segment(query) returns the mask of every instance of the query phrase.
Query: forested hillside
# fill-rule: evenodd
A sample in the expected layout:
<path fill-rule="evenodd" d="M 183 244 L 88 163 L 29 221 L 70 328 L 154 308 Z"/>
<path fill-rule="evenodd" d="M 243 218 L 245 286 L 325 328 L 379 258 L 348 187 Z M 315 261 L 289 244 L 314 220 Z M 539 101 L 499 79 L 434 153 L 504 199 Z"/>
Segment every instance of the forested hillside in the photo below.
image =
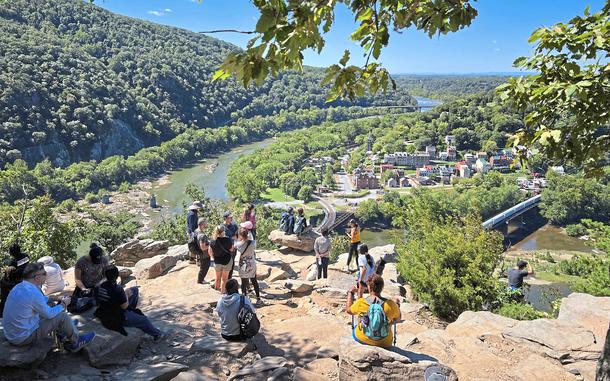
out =
<path fill-rule="evenodd" d="M 217 127 L 237 118 L 270 114 L 283 109 L 291 111 L 315 106 L 320 107 L 347 105 L 346 100 L 325 104 L 327 88 L 319 85 L 322 70 L 309 68 L 303 73 L 284 73 L 280 78 L 267 80 L 261 87 L 245 89 L 233 81 L 211 82 L 212 75 L 227 53 L 237 48 L 229 43 L 188 31 L 116 15 L 94 5 L 78 0 L 14 0 L 0 3 L 0 123 L 0 167 L 21 157 L 31 165 L 48 157 L 54 165 L 65 166 L 73 162 L 131 153 L 145 146 L 157 145 L 190 128 Z M 414 101 L 403 88 L 391 94 L 358 99 L 356 105 L 387 104 L 404 104 Z"/>

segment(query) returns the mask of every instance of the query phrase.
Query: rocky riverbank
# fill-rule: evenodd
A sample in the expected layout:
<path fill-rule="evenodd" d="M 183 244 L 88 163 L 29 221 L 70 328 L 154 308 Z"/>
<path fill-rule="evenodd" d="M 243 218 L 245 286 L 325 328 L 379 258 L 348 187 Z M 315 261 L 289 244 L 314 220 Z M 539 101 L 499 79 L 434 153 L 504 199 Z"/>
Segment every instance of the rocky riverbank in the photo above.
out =
<path fill-rule="evenodd" d="M 81 329 L 94 329 L 100 334 L 91 346 L 77 356 L 52 350 L 41 359 L 37 368 L 26 365 L 27 369 L 1 368 L 0 380 L 56 379 L 61 380 L 283 380 L 423 380 L 423 371 L 434 364 L 444 368 L 453 380 L 594 380 L 596 362 L 601 353 L 610 317 L 610 299 L 575 293 L 563 299 L 558 319 L 542 319 L 521 322 L 485 312 L 464 312 L 456 322 L 448 325 L 431 316 L 425 306 L 409 299 L 409 288 L 402 281 L 393 262 L 394 250 L 392 245 L 371 249 L 375 257 L 383 256 L 390 261 L 384 270 L 385 296 L 401 298 L 402 323 L 397 325 L 397 346 L 389 351 L 357 345 L 350 338 L 350 317 L 344 313 L 346 290 L 353 282 L 353 276 L 342 272 L 340 263 L 330 267 L 328 280 L 306 281 L 310 266 L 314 260 L 313 255 L 286 248 L 270 251 L 258 251 L 258 272 L 264 304 L 257 309 L 262 325 L 261 332 L 249 343 L 228 343 L 219 338 L 219 321 L 214 309 L 220 295 L 208 286 L 196 284 L 197 267 L 182 260 L 186 250 L 185 246 L 168 247 L 162 243 L 146 242 L 139 244 L 133 242 L 112 255 L 127 264 L 138 259 L 135 266 L 122 270 L 126 286 L 140 285 L 142 310 L 168 335 L 162 342 L 154 342 L 132 328 L 127 337 L 103 329 L 89 314 L 78 318 Z M 0 350 L 0 364 L 6 364 L 6 351 Z M 214 278 L 211 270 L 207 280 Z"/>

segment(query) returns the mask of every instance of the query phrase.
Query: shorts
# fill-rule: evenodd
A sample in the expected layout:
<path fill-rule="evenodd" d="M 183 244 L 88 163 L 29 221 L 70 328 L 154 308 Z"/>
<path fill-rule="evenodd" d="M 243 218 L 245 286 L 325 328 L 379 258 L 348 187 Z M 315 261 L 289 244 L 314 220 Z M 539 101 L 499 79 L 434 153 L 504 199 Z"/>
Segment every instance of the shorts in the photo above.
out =
<path fill-rule="evenodd" d="M 214 266 L 216 272 L 230 272 L 233 266 L 233 259 L 231 259 L 226 265 L 215 263 Z"/>

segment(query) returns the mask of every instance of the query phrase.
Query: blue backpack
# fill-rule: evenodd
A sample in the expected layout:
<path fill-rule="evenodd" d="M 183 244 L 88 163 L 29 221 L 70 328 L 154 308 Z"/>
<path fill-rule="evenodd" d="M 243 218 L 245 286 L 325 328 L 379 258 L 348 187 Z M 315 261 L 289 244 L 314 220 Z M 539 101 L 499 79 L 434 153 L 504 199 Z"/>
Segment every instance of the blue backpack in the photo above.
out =
<path fill-rule="evenodd" d="M 379 299 L 371 300 L 371 298 L 365 298 L 369 304 L 369 308 L 367 314 L 362 318 L 363 332 L 367 338 L 372 340 L 379 341 L 386 338 L 389 334 L 389 326 L 388 319 L 384 311 L 383 306 L 385 302 L 382 298 L 381 303 L 378 303 Z"/>
<path fill-rule="evenodd" d="M 287 212 L 283 212 L 281 216 L 280 222 L 279 225 L 280 230 L 284 231 L 284 232 L 286 231 L 288 227 L 287 224 L 288 226 L 289 213 Z"/>

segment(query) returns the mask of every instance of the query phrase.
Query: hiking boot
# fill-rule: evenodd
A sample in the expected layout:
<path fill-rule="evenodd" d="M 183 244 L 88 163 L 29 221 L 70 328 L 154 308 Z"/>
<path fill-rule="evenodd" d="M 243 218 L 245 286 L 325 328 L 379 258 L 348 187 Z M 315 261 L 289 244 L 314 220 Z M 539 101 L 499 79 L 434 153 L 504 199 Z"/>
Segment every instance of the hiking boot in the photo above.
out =
<path fill-rule="evenodd" d="M 68 343 L 64 344 L 64 349 L 65 349 L 73 353 L 75 353 L 79 351 L 93 340 L 95 336 L 95 332 L 91 332 L 81 335 L 80 334 L 76 343 Z"/>

